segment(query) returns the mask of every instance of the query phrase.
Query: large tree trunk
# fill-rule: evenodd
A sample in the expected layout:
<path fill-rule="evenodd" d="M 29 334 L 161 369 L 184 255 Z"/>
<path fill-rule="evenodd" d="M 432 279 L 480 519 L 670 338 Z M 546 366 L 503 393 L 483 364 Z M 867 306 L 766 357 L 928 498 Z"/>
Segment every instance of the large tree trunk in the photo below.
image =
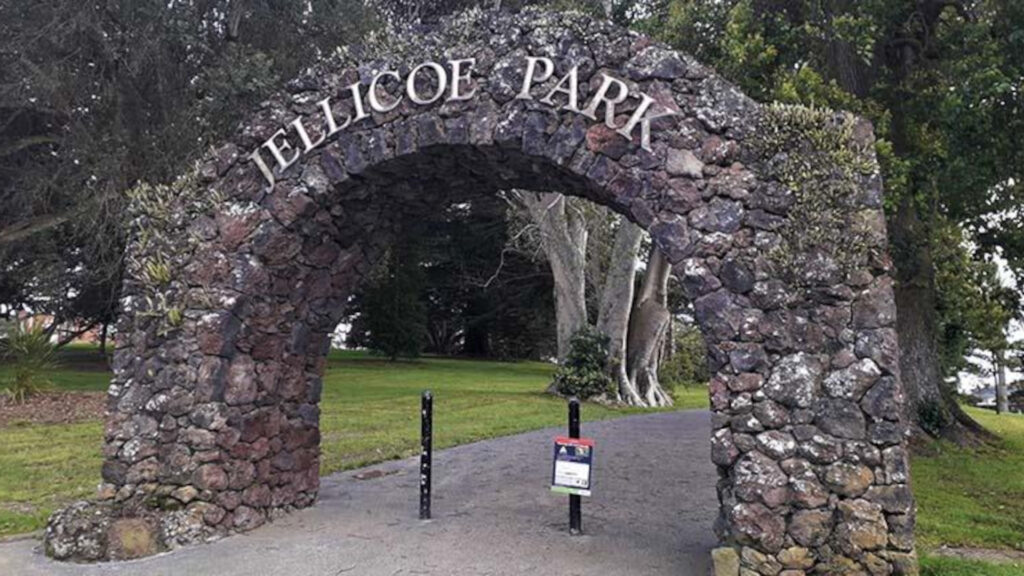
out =
<path fill-rule="evenodd" d="M 618 387 L 618 400 L 629 404 L 640 405 L 645 403 L 629 380 L 627 372 L 626 351 L 631 309 L 634 297 L 637 255 L 643 235 L 643 230 L 625 218 L 620 218 L 620 223 L 617 231 L 602 290 L 597 319 L 597 330 L 609 337 L 609 370 Z"/>
<path fill-rule="evenodd" d="M 658 379 L 658 368 L 663 341 L 668 331 L 671 315 L 667 306 L 667 289 L 671 268 L 668 261 L 657 247 L 652 247 L 643 282 L 631 315 L 627 343 L 627 376 L 632 389 L 627 396 L 632 397 L 637 396 L 642 399 L 642 404 L 651 407 L 672 405 L 672 399 L 662 388 Z"/>
<path fill-rule="evenodd" d="M 572 336 L 587 323 L 585 291 L 586 280 L 585 275 L 586 259 L 587 231 L 585 219 L 574 209 L 563 195 L 551 193 L 525 193 L 521 197 L 533 220 L 540 230 L 541 244 L 552 270 L 553 277 L 557 327 L 557 345 L 558 361 L 563 361 L 567 356 Z"/>
<path fill-rule="evenodd" d="M 1001 350 L 996 350 L 992 352 L 993 360 L 993 366 L 995 377 L 996 399 L 996 410 L 998 414 L 1004 414 L 1009 412 L 1009 401 L 1005 370 L 1005 353 Z"/>
<path fill-rule="evenodd" d="M 99 349 L 99 354 L 105 357 L 106 355 L 107 344 L 109 324 L 110 323 L 104 322 L 102 324 L 102 329 L 100 334 Z"/>
<path fill-rule="evenodd" d="M 636 258 L 643 232 L 640 228 L 623 218 L 617 231 L 600 297 L 597 329 L 609 337 L 609 367 L 618 388 L 618 400 L 631 405 L 656 407 L 672 405 L 672 399 L 659 384 L 658 371 L 671 318 L 667 305 L 667 288 L 671 267 L 660 251 L 652 250 L 639 297 L 634 304 L 634 289 Z M 586 306 L 587 220 L 563 195 L 523 193 L 519 197 L 540 231 L 541 244 L 552 270 L 554 285 L 559 361 L 563 361 L 569 353 L 571 337 L 588 323 Z"/>
<path fill-rule="evenodd" d="M 953 388 L 945 383 L 940 368 L 936 319 L 936 300 L 934 272 L 928 230 L 919 219 L 913 198 L 905 198 L 894 217 L 889 218 L 889 229 L 896 269 L 897 332 L 900 349 L 900 368 L 905 397 L 905 408 L 908 420 L 916 433 L 925 432 L 930 435 L 944 437 L 959 443 L 972 443 L 976 436 L 988 437 L 992 436 L 964 412 L 957 403 Z"/>

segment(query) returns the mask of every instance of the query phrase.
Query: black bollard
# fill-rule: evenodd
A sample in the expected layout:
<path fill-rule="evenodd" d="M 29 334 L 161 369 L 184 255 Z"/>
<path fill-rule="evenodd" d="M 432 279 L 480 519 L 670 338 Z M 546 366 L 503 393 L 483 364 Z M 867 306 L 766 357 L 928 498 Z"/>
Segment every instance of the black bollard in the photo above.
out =
<path fill-rule="evenodd" d="M 432 394 L 429 390 L 422 393 L 421 408 L 421 451 L 420 474 L 420 507 L 419 516 L 421 520 L 427 520 L 431 518 L 431 477 L 432 443 Z"/>
<path fill-rule="evenodd" d="M 581 497 L 578 495 L 569 495 L 569 509 L 570 531 L 570 535 L 578 535 L 582 533 L 581 507 Z M 569 437 L 575 439 L 580 437 L 580 407 L 578 399 L 574 397 L 569 400 Z"/>

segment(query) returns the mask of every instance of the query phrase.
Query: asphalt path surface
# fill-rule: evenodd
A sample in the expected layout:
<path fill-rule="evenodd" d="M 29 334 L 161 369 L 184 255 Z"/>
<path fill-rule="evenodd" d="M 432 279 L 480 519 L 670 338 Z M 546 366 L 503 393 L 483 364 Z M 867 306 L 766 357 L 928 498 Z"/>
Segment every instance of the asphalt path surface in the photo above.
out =
<path fill-rule="evenodd" d="M 545 575 L 560 576 L 705 575 L 710 572 L 709 551 L 716 543 L 711 527 L 718 507 L 714 487 L 718 477 L 709 459 L 710 416 L 706 411 L 688 411 L 635 416 L 588 424 L 584 408 L 583 436 L 596 439 L 593 496 L 583 498 L 583 536 L 568 534 L 568 497 L 549 491 L 554 437 L 565 430 L 551 429 L 483 441 L 434 453 L 433 521 L 418 521 L 418 459 L 396 461 L 323 477 L 318 503 L 253 531 L 135 561 L 92 565 L 72 565 L 53 562 L 41 555 L 39 540 L 26 539 L 0 544 L 0 575 L 160 576 L 165 575 L 404 576 L 419 575 L 464 576 Z"/>

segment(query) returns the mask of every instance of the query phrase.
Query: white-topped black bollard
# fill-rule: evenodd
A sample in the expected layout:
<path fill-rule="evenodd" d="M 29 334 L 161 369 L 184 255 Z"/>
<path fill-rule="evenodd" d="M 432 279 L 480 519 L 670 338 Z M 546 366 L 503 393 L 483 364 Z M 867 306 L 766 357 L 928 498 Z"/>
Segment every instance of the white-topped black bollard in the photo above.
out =
<path fill-rule="evenodd" d="M 569 508 L 570 534 L 574 535 L 578 535 L 582 533 L 581 507 L 581 496 L 572 493 L 569 497 Z M 580 438 L 580 405 L 579 401 L 576 397 L 572 397 L 569 402 L 569 438 L 576 439 Z"/>
<path fill-rule="evenodd" d="M 421 520 L 427 520 L 431 518 L 431 479 L 432 457 L 432 394 L 429 390 L 423 392 L 421 400 L 421 448 L 420 471 L 420 501 L 419 516 Z"/>

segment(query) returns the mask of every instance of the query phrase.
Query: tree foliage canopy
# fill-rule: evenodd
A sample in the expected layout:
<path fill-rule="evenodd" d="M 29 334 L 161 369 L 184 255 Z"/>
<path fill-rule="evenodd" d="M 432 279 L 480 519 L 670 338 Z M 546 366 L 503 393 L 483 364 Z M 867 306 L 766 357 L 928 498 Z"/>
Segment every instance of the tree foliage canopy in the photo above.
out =
<path fill-rule="evenodd" d="M 139 0 L 91 3 L 64 0 L 29 3 L 0 0 L 0 314 L 25 309 L 54 316 L 56 323 L 67 320 L 110 322 L 116 312 L 122 265 L 124 192 L 139 182 L 165 183 L 183 171 L 191 159 L 224 137 L 252 107 L 305 66 L 330 53 L 337 46 L 356 41 L 375 24 L 374 16 L 359 0 L 316 0 L 301 3 L 262 1 L 201 0 L 194 2 Z"/>

